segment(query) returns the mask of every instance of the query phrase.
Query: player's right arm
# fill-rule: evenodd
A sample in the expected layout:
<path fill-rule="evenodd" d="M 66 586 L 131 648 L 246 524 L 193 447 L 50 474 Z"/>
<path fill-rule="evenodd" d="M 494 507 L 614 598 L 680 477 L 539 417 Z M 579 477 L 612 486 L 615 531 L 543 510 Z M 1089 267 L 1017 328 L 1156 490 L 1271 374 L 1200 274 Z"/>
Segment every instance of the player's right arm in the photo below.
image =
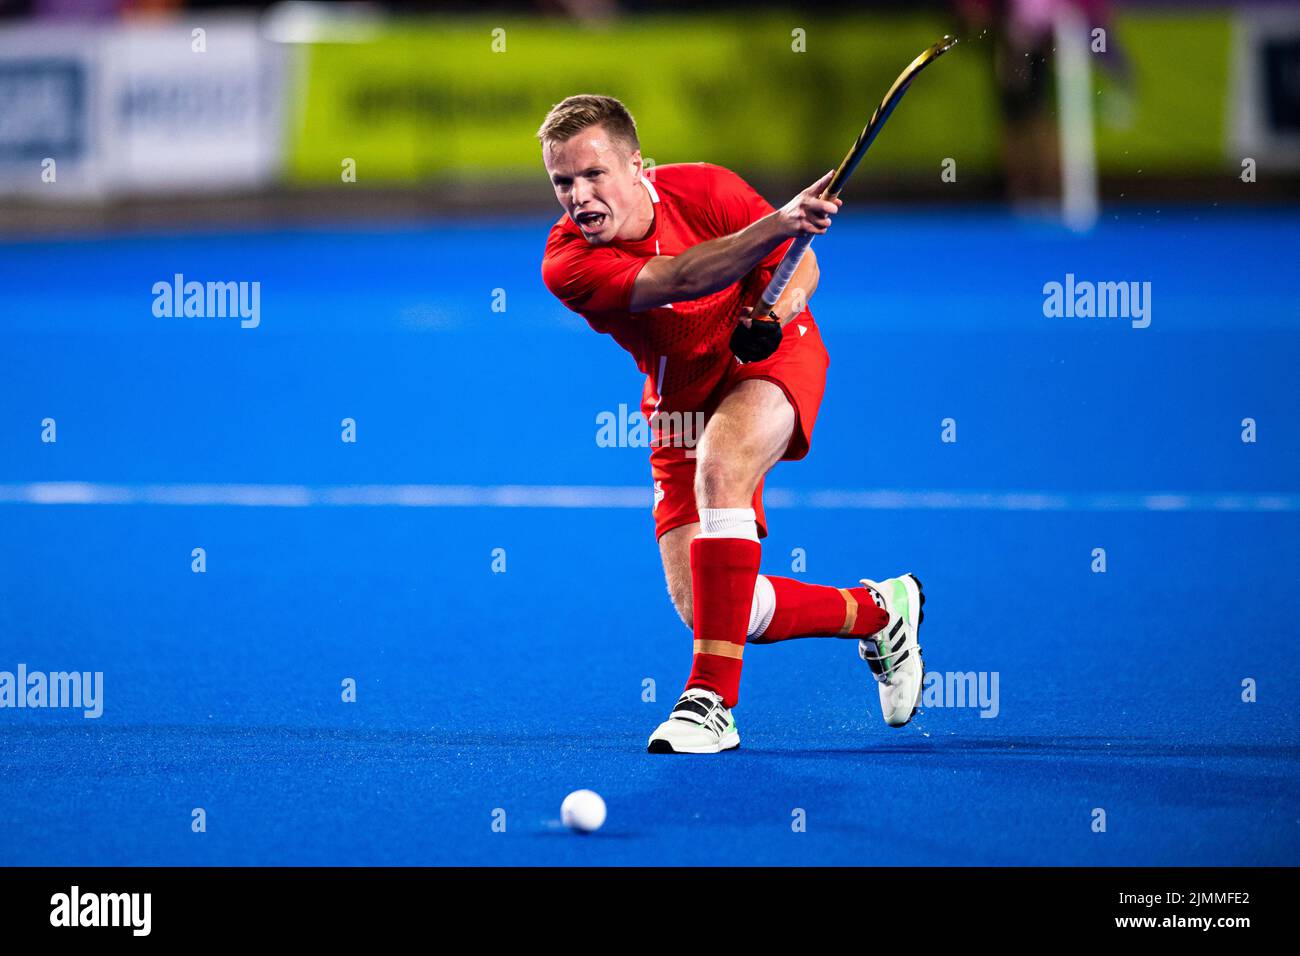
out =
<path fill-rule="evenodd" d="M 797 195 L 783 207 L 731 234 L 701 243 L 676 256 L 655 256 L 641 269 L 633 285 L 629 311 L 640 312 L 674 302 L 696 299 L 725 288 L 745 276 L 774 249 L 789 239 L 803 234 L 820 235 L 826 232 L 840 203 L 819 198 L 833 175 L 832 170 Z"/>

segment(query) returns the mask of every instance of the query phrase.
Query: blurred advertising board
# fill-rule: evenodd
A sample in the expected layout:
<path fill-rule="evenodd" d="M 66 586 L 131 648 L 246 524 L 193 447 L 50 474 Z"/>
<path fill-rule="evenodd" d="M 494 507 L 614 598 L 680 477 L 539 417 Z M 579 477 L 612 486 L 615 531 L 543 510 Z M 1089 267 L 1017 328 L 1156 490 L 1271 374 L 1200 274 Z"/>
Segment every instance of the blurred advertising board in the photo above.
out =
<path fill-rule="evenodd" d="M 761 11 L 742 18 L 711 15 L 642 15 L 601 27 L 527 16 L 379 19 L 361 36 L 281 43 L 266 39 L 259 16 L 192 11 L 170 20 L 90 25 L 11 25 L 0 28 L 0 195 L 22 193 L 51 199 L 256 190 L 279 182 L 392 184 L 525 181 L 541 175 L 535 132 L 547 109 L 571 92 L 606 92 L 624 99 L 639 120 L 645 158 L 662 163 L 709 159 L 753 176 L 812 178 L 838 161 L 904 64 L 954 25 L 936 13 L 802 16 Z M 1106 57 L 1095 57 L 1097 165 L 1102 174 L 1221 173 L 1247 155 L 1298 166 L 1295 14 L 1209 8 L 1186 11 L 1155 9 L 1121 13 L 1109 28 L 1109 49 L 1122 51 L 1128 77 L 1119 83 Z M 971 36 L 921 81 L 872 149 L 865 179 L 933 175 L 938 191 L 942 164 L 951 158 L 959 172 L 990 174 L 1002 167 L 1002 126 L 990 37 Z"/>
<path fill-rule="evenodd" d="M 0 193 L 44 194 L 50 198 L 82 198 L 100 192 L 102 167 L 94 118 L 94 77 L 97 72 L 97 34 L 91 30 L 20 27 L 0 31 Z"/>
<path fill-rule="evenodd" d="M 0 191 L 53 199 L 133 194 L 238 190 L 264 185 L 277 179 L 283 151 L 281 69 L 284 49 L 261 38 L 255 18 L 206 15 L 190 23 L 112 25 L 93 31 L 74 26 L 26 26 L 0 31 Z M 56 175 L 48 174 L 52 159 Z"/>
<path fill-rule="evenodd" d="M 662 16 L 628 19 L 603 29 L 525 19 L 392 22 L 369 43 L 312 43 L 305 51 L 305 88 L 294 106 L 287 172 L 297 181 L 338 181 L 343 159 L 355 160 L 358 182 L 522 178 L 541 175 L 535 132 L 550 106 L 574 92 L 603 92 L 623 98 L 639 122 L 643 155 L 660 163 L 706 159 L 748 171 L 812 175 L 837 163 L 901 68 L 944 33 L 944 20 L 930 16 L 810 19 L 765 13 L 739 18 Z M 980 57 L 955 58 L 925 77 L 924 90 L 894 116 L 872 153 L 873 168 L 932 167 L 937 181 L 941 158 L 959 153 L 970 169 L 991 167 L 996 161 L 995 95 Z"/>
<path fill-rule="evenodd" d="M 1260 9 L 1242 11 L 1234 37 L 1234 142 L 1239 158 L 1253 158 L 1265 168 L 1300 169 L 1300 8 L 1265 7 Z"/>
<path fill-rule="evenodd" d="M 281 151 L 281 121 L 280 46 L 263 41 L 253 18 L 220 18 L 204 15 L 184 24 L 113 29 L 103 36 L 98 111 L 105 145 L 105 177 L 114 188 L 130 192 L 215 191 L 266 184 L 277 176 Z"/>
<path fill-rule="evenodd" d="M 947 18 L 928 14 L 809 17 L 762 13 L 744 18 L 661 16 L 628 19 L 601 29 L 526 19 L 392 21 L 367 43 L 312 43 L 304 49 L 305 86 L 293 103 L 287 172 L 293 181 L 337 181 L 344 158 L 354 160 L 359 180 L 399 182 L 517 178 L 536 175 L 540 164 L 533 134 L 549 107 L 573 92 L 606 92 L 624 99 L 639 121 L 644 155 L 661 163 L 706 159 L 749 172 L 809 176 L 836 163 L 891 82 L 912 57 L 954 26 Z M 1094 60 L 1098 166 L 1103 173 L 1137 174 L 1158 169 L 1213 173 L 1227 164 L 1227 86 L 1233 21 L 1229 12 L 1203 9 L 1187 12 L 1155 10 L 1121 14 L 1108 30 L 1131 67 L 1131 84 L 1116 84 L 1101 55 Z M 968 37 L 939 69 L 929 71 L 872 149 L 867 175 L 940 173 L 941 160 L 952 157 L 962 171 L 990 172 L 1000 166 L 1001 132 L 990 37 Z"/>

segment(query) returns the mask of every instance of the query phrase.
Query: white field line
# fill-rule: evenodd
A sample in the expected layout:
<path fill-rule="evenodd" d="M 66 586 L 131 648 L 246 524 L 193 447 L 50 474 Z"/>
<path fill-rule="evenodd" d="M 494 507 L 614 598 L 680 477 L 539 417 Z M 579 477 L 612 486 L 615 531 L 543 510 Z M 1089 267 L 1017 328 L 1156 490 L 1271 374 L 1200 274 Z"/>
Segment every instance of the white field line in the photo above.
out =
<path fill-rule="evenodd" d="M 648 508 L 653 498 L 649 486 L 384 484 L 325 486 L 289 484 L 114 484 L 91 482 L 0 483 L 0 505 L 130 505 L 284 507 L 426 507 L 603 509 Z M 773 488 L 765 493 L 765 506 L 775 509 L 862 510 L 1288 512 L 1300 511 L 1300 493 L 1186 493 L 1162 491 L 1117 493 L 1086 493 L 1043 491 L 913 491 L 882 489 L 832 489 L 801 492 Z"/>

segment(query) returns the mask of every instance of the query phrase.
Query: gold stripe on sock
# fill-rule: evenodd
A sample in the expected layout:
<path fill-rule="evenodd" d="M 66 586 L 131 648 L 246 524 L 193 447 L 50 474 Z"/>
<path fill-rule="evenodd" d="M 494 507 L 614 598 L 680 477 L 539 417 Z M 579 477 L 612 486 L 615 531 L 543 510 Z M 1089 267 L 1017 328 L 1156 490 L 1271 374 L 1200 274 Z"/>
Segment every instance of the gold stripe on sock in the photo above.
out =
<path fill-rule="evenodd" d="M 695 639 L 694 644 L 694 654 L 707 654 L 735 659 L 742 660 L 744 645 L 726 641 L 712 640 L 703 640 Z"/>
<path fill-rule="evenodd" d="M 839 592 L 843 597 L 846 603 L 845 621 L 837 636 L 850 636 L 855 625 L 858 612 L 858 603 L 847 589 L 839 588 Z"/>

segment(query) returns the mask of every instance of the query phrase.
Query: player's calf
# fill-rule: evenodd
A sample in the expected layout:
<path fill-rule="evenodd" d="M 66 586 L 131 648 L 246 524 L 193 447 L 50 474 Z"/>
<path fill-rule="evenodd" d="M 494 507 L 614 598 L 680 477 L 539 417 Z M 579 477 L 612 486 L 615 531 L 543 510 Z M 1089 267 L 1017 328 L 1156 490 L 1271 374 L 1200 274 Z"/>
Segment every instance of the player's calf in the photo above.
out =
<path fill-rule="evenodd" d="M 748 638 L 751 643 L 773 643 L 790 639 L 809 637 L 864 637 L 876 633 L 888 623 L 887 613 L 878 607 L 866 587 L 839 588 L 807 583 L 788 578 L 760 575 L 756 584 Z"/>

